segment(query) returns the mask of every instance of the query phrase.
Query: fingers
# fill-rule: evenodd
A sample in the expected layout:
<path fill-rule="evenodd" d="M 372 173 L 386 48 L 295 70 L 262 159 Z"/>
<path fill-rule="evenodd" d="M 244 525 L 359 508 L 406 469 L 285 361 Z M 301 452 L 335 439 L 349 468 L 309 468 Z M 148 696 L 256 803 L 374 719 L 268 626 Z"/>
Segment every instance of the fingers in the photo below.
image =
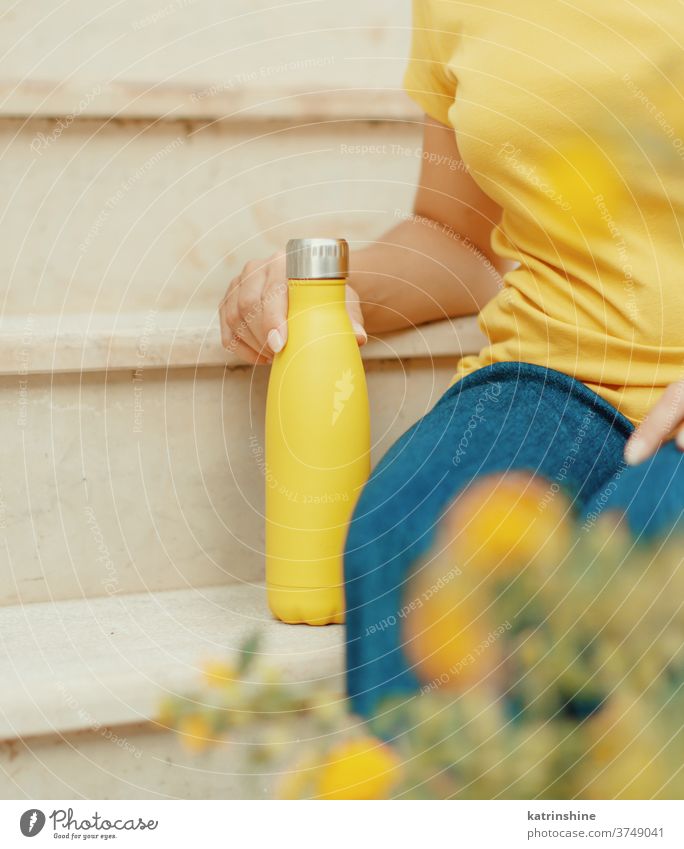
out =
<path fill-rule="evenodd" d="M 636 429 L 627 442 L 624 453 L 625 461 L 630 465 L 637 465 L 653 455 L 660 445 L 684 419 L 684 381 L 669 385 L 661 397 L 642 424 Z M 677 445 L 684 450 L 684 429 L 680 428 L 677 437 Z"/>
<path fill-rule="evenodd" d="M 264 349 L 250 331 L 247 318 L 242 316 L 239 296 L 240 278 L 236 278 L 232 283 L 219 308 L 220 323 L 222 344 L 227 349 L 249 363 L 265 363 L 270 362 L 270 352 Z"/>
<path fill-rule="evenodd" d="M 288 336 L 287 320 L 288 302 L 288 286 L 286 275 L 284 252 L 280 252 L 264 261 L 248 262 L 238 277 L 231 281 L 225 296 L 219 307 L 222 344 L 246 362 L 259 364 L 271 362 L 273 355 L 284 349 Z M 364 326 L 364 320 L 358 295 L 353 288 L 346 286 L 346 305 L 358 345 L 366 344 L 368 338 Z"/>
<path fill-rule="evenodd" d="M 225 349 L 235 354 L 247 363 L 254 364 L 267 364 L 271 362 L 268 352 L 260 353 L 248 345 L 233 332 L 233 327 L 239 327 L 239 318 L 235 318 L 237 311 L 228 299 L 228 294 L 221 303 L 219 310 L 221 337 L 222 344 Z"/>
<path fill-rule="evenodd" d="M 278 263 L 274 263 L 269 270 L 262 297 L 262 311 L 261 332 L 270 351 L 274 353 L 279 353 L 285 345 L 287 340 L 288 284 L 286 279 L 280 276 L 280 268 Z"/>
<path fill-rule="evenodd" d="M 259 365 L 264 365 L 272 363 L 272 358 L 268 353 L 258 354 L 255 350 L 239 339 L 235 339 L 235 344 L 229 349 L 247 363 Z"/>
<path fill-rule="evenodd" d="M 232 281 L 219 308 L 222 344 L 248 363 L 260 363 L 272 362 L 272 356 L 278 349 L 278 339 L 271 335 L 269 344 L 269 332 L 278 327 L 283 348 L 286 337 L 287 293 L 284 254 L 280 253 L 264 261 L 252 261 L 247 263 L 239 276 Z"/>
<path fill-rule="evenodd" d="M 352 324 L 353 329 L 359 346 L 363 345 L 369 340 L 364 326 L 364 318 L 361 308 L 359 296 L 354 289 L 347 285 L 346 288 L 346 305 Z"/>

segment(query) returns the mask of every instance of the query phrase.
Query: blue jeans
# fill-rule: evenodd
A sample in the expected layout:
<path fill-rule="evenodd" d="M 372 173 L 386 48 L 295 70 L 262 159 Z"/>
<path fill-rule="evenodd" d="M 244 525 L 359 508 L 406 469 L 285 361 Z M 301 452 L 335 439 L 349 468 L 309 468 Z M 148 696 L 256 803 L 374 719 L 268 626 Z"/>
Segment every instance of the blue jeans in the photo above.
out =
<path fill-rule="evenodd" d="M 402 652 L 400 618 L 405 583 L 416 560 L 430 548 L 438 522 L 458 492 L 479 475 L 523 469 L 541 475 L 560 486 L 573 503 L 580 518 L 590 521 L 606 508 L 624 511 L 633 534 L 644 539 L 670 531 L 684 510 L 684 456 L 670 441 L 650 460 L 637 467 L 626 467 L 622 459 L 624 445 L 634 426 L 612 406 L 574 378 L 547 368 L 511 361 L 476 370 L 449 388 L 432 410 L 397 440 L 374 470 L 359 499 L 349 529 L 345 551 L 345 572 L 347 615 L 347 689 L 356 712 L 370 714 L 380 698 L 416 692 L 420 687 Z"/>

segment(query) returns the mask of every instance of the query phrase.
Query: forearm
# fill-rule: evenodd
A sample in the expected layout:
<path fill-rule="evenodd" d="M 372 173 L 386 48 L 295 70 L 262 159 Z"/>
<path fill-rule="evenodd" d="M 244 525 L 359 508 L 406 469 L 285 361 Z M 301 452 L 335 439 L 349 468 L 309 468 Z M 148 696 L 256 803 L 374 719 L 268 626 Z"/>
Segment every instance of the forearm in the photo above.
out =
<path fill-rule="evenodd" d="M 502 263 L 484 254 L 465 238 L 446 225 L 420 216 L 414 216 L 392 228 L 373 244 L 352 254 L 349 282 L 359 294 L 367 328 L 370 333 L 380 333 L 439 319 L 476 313 L 498 290 L 501 284 Z"/>

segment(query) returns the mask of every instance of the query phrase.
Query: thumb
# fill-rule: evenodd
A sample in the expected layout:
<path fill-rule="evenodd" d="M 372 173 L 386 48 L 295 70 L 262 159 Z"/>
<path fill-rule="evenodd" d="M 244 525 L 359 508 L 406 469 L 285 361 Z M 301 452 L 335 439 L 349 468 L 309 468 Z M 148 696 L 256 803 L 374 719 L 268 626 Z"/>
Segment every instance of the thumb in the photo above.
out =
<path fill-rule="evenodd" d="M 346 307 L 351 320 L 353 330 L 359 346 L 365 345 L 368 340 L 368 336 L 364 327 L 364 320 L 359 297 L 356 291 L 348 285 L 346 285 Z"/>

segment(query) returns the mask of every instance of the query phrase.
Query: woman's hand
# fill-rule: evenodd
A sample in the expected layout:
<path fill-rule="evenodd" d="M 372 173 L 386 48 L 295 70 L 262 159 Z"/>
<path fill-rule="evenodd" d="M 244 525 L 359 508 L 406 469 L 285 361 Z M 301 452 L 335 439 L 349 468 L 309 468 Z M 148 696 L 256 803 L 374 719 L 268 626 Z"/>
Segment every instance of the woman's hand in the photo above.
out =
<path fill-rule="evenodd" d="M 643 422 L 632 434 L 626 444 L 624 453 L 625 461 L 630 465 L 637 465 L 653 455 L 662 443 L 676 429 L 676 445 L 684 451 L 684 380 L 669 385 Z"/>
<path fill-rule="evenodd" d="M 287 341 L 288 284 L 286 276 L 285 253 L 280 251 L 265 260 L 248 262 L 237 277 L 232 280 L 219 308 L 222 345 L 250 364 L 270 364 L 274 355 L 283 349 Z M 367 340 L 359 298 L 354 289 L 347 284 L 346 289 L 347 308 L 358 344 L 363 345 Z"/>

